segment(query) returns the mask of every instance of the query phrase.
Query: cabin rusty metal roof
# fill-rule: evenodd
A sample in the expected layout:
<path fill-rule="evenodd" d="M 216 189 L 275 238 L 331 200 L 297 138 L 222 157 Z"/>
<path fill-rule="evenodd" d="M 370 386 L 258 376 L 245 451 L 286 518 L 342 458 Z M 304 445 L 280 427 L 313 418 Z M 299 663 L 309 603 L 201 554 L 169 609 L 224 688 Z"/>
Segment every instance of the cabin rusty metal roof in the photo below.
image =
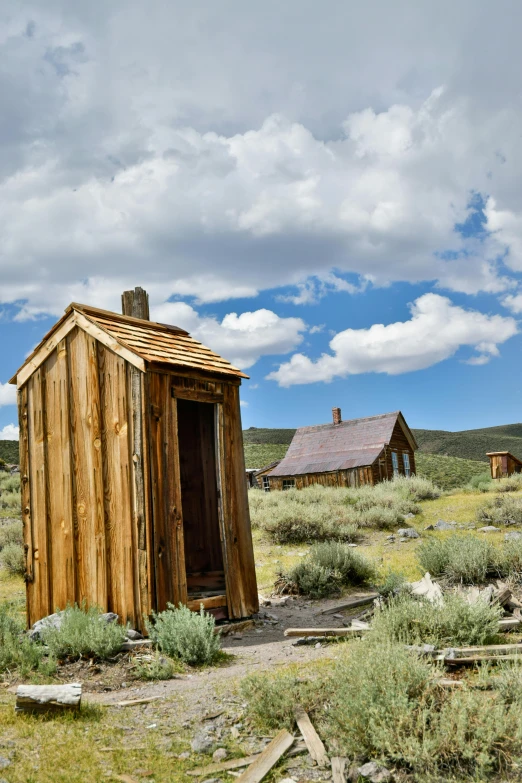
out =
<path fill-rule="evenodd" d="M 54 347 L 51 339 L 58 329 L 77 313 L 83 315 L 86 319 L 111 337 L 123 348 L 152 365 L 160 364 L 182 369 L 190 369 L 239 378 L 249 378 L 241 370 L 191 336 L 188 332 L 178 327 L 135 318 L 73 302 L 66 310 L 64 315 L 45 336 L 17 372 L 10 382 L 15 383 L 21 370 L 31 363 L 47 344 L 49 348 Z"/>
<path fill-rule="evenodd" d="M 328 424 L 298 428 L 286 455 L 279 464 L 269 475 L 274 477 L 329 472 L 371 465 L 379 456 L 385 446 L 389 444 L 396 424 L 399 422 L 413 449 L 417 448 L 417 444 L 400 411 L 376 416 L 345 421 L 338 424 Z"/>

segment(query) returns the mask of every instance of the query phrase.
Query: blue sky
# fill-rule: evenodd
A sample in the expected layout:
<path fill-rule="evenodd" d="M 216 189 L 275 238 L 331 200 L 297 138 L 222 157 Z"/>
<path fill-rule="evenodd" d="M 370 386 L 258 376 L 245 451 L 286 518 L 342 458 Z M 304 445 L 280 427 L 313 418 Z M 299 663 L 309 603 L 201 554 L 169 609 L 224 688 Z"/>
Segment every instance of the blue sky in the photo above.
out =
<path fill-rule="evenodd" d="M 16 437 L 15 392 L 4 384 L 72 300 L 118 310 L 120 291 L 140 284 L 150 292 L 153 319 L 180 325 L 250 374 L 242 393 L 244 426 L 296 426 L 328 421 L 334 404 L 348 418 L 401 409 L 411 426 L 455 430 L 519 421 L 522 238 L 520 49 L 517 35 L 522 9 L 507 0 L 496 7 L 482 0 L 429 4 L 403 0 L 366 5 L 334 0 L 326 12 L 317 3 L 289 0 L 284 6 L 269 0 L 261 7 L 229 0 L 217 7 L 173 2 L 90 4 L 61 0 L 44 4 L 23 0 L 0 8 L 1 100 L 0 155 L 0 437 Z"/>

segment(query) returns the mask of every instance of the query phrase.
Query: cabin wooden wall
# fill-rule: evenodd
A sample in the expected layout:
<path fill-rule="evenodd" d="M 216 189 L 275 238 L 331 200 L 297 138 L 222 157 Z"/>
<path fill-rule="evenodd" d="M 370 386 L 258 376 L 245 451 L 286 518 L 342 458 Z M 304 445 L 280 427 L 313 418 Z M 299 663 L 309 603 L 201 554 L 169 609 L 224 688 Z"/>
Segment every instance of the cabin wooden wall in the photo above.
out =
<path fill-rule="evenodd" d="M 519 461 L 514 459 L 511 454 L 499 454 L 489 456 L 490 461 L 491 475 L 493 479 L 509 476 L 515 473 L 520 473 L 522 467 Z"/>
<path fill-rule="evenodd" d="M 365 466 L 347 470 L 283 477 L 270 477 L 270 488 L 276 490 L 282 490 L 284 478 L 295 481 L 295 488 L 300 489 L 317 484 L 329 487 L 355 487 L 374 483 L 372 466 Z"/>
<path fill-rule="evenodd" d="M 411 447 L 408 440 L 405 435 L 403 430 L 398 421 L 395 425 L 390 443 L 386 450 L 386 469 L 389 479 L 393 479 L 393 468 L 391 452 L 396 450 L 398 457 L 399 471 L 400 475 L 404 475 L 404 467 L 403 452 L 409 453 L 411 475 L 416 472 L 415 457 L 415 452 Z"/>
<path fill-rule="evenodd" d="M 131 411 L 129 373 L 125 361 L 76 327 L 62 341 L 19 392 L 19 409 L 21 429 L 21 463 L 24 531 L 26 554 L 28 620 L 30 624 L 70 603 L 83 601 L 119 614 L 122 621 L 141 626 L 141 612 L 137 583 L 136 505 L 133 486 L 133 445 L 130 424 Z"/>

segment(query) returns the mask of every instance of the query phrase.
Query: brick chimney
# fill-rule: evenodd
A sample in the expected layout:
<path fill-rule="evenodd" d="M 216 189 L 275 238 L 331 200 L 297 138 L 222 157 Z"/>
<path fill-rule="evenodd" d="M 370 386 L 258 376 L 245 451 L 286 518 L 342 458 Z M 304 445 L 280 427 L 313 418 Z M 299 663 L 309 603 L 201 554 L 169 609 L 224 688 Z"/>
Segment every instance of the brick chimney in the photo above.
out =
<path fill-rule="evenodd" d="M 340 424 L 342 422 L 341 413 L 341 409 L 338 407 L 334 407 L 333 409 L 332 407 L 333 424 L 336 425 Z"/>

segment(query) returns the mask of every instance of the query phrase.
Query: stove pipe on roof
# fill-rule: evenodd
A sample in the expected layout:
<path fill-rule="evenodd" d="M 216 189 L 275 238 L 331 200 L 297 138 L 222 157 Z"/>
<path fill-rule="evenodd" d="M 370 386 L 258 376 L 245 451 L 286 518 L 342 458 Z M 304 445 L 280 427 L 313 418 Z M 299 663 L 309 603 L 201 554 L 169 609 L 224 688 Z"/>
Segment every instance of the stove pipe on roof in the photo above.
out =
<path fill-rule="evenodd" d="M 336 425 L 340 424 L 342 422 L 341 413 L 341 409 L 338 407 L 334 407 L 333 409 L 332 407 L 333 424 Z"/>

